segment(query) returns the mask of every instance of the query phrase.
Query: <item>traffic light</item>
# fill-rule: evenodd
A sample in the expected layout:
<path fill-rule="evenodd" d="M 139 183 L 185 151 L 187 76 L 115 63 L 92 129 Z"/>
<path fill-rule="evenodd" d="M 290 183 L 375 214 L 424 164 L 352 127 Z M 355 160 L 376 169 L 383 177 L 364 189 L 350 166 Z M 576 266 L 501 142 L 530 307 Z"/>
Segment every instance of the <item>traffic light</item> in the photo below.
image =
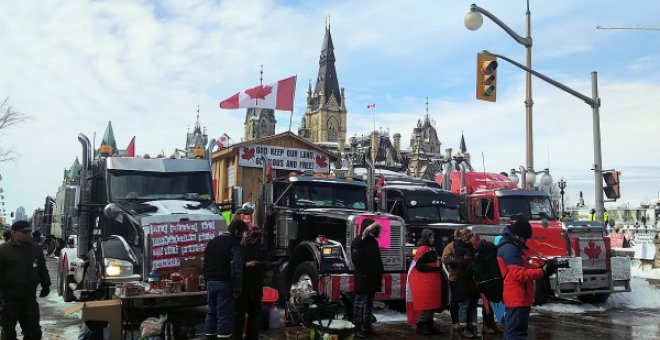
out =
<path fill-rule="evenodd" d="M 616 199 L 620 198 L 620 189 L 619 182 L 620 172 L 615 170 L 611 171 L 603 171 L 603 178 L 605 182 L 604 193 L 608 199 Z"/>
<path fill-rule="evenodd" d="M 496 72 L 498 64 L 496 57 L 482 53 L 478 53 L 477 58 L 477 69 L 476 92 L 476 98 L 482 100 L 494 102 L 496 101 Z"/>

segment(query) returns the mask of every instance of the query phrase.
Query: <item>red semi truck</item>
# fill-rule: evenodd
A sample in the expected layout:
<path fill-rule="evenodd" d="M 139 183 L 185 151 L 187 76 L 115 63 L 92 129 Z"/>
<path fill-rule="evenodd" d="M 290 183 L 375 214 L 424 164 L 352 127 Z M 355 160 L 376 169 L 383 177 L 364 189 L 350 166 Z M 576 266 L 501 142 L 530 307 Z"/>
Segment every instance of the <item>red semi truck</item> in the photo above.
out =
<path fill-rule="evenodd" d="M 533 237 L 528 242 L 529 252 L 532 257 L 540 260 L 555 258 L 568 260 L 571 268 L 563 268 L 546 279 L 537 281 L 536 292 L 536 304 L 543 304 L 549 296 L 564 297 L 575 296 L 583 302 L 597 303 L 606 301 L 611 293 L 630 291 L 630 263 L 628 257 L 614 257 L 610 251 L 609 240 L 606 236 L 606 228 L 595 222 L 566 221 L 561 223 L 552 206 L 549 194 L 543 191 L 521 189 L 506 176 L 496 173 L 468 171 L 462 165 L 460 171 L 444 171 L 436 175 L 436 181 L 453 192 L 461 196 L 462 216 L 467 224 L 492 225 L 497 228 L 479 228 L 478 232 L 487 239 L 499 234 L 504 226 L 519 218 L 529 220 L 533 230 Z"/>

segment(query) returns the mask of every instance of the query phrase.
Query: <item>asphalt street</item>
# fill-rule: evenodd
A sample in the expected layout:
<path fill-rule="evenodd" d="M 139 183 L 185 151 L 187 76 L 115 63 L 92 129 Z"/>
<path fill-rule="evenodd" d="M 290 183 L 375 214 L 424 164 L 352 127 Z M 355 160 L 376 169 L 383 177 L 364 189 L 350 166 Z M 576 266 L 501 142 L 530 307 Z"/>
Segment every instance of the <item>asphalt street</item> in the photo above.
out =
<path fill-rule="evenodd" d="M 530 320 L 529 339 L 596 339 L 600 340 L 613 339 L 660 339 L 660 306 L 645 308 L 632 308 L 625 306 L 585 307 L 568 303 L 555 303 L 550 308 L 534 309 Z M 48 257 L 47 262 L 53 284 L 51 293 L 47 298 L 39 300 L 41 311 L 41 323 L 45 339 L 76 339 L 79 332 L 79 314 L 64 316 L 63 310 L 73 303 L 64 303 L 56 293 L 55 280 L 56 259 Z M 413 327 L 405 324 L 405 313 L 377 311 L 377 317 L 386 322 L 378 322 L 377 327 L 382 339 L 426 339 L 430 337 L 415 335 Z M 183 320 L 198 334 L 193 339 L 202 339 L 202 327 L 206 307 L 199 307 L 168 311 L 171 318 Z M 436 314 L 436 322 L 444 332 L 439 338 L 461 338 L 456 334 L 452 334 L 448 315 L 446 313 Z M 261 339 L 285 339 L 283 329 L 276 329 L 259 334 Z M 653 281 L 647 288 L 646 294 L 660 294 L 660 283 Z M 500 339 L 502 335 L 484 335 L 483 339 Z M 159 315 L 162 311 L 154 310 L 149 312 L 153 315 Z"/>

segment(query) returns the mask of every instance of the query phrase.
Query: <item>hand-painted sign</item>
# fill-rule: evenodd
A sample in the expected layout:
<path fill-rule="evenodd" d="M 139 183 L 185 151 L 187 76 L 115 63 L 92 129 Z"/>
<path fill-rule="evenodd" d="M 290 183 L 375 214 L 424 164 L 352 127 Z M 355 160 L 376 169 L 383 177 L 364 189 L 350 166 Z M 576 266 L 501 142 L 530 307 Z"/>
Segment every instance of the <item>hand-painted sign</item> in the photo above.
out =
<path fill-rule="evenodd" d="M 206 245 L 211 240 L 219 233 L 215 221 L 184 221 L 172 223 L 157 223 L 151 224 L 151 239 L 152 243 L 151 254 L 151 269 L 156 271 L 163 270 L 175 270 L 181 267 L 182 259 L 202 259 Z"/>
<path fill-rule="evenodd" d="M 239 159 L 239 165 L 245 167 L 256 167 L 260 168 L 264 166 L 264 160 L 262 156 L 265 156 L 271 163 L 272 169 L 291 170 L 302 171 L 307 170 L 311 170 L 317 173 L 328 173 L 330 162 L 327 155 L 315 150 L 275 146 L 271 145 L 248 145 L 240 148 Z"/>

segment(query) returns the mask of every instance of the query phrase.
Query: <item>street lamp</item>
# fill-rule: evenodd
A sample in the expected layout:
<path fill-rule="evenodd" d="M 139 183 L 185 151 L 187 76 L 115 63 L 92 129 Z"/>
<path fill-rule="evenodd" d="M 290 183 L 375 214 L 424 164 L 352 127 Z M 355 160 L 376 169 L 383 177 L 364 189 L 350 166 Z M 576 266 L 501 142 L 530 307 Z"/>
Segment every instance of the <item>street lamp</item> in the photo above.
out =
<path fill-rule="evenodd" d="M 526 64 L 527 68 L 532 69 L 531 52 L 532 43 L 531 32 L 531 14 L 529 8 L 529 0 L 527 0 L 527 9 L 525 14 L 526 18 L 526 36 L 523 37 L 517 34 L 498 18 L 486 10 L 477 6 L 476 4 L 471 4 L 470 11 L 466 15 L 464 19 L 465 26 L 470 30 L 477 30 L 482 26 L 483 22 L 482 14 L 488 17 L 500 27 L 515 40 L 526 48 Z M 533 132 L 532 109 L 533 105 L 532 94 L 531 72 L 526 72 L 526 97 L 525 101 L 526 113 L 526 164 L 528 172 L 533 173 L 534 164 L 533 155 Z"/>
<path fill-rule="evenodd" d="M 548 168 L 541 171 L 530 171 L 521 165 L 518 170 L 512 168 L 509 173 L 508 177 L 514 184 L 519 185 L 522 189 L 533 188 L 535 187 L 537 175 L 542 174 L 539 180 L 539 186 L 542 188 L 547 188 L 551 187 L 553 180 Z M 518 174 L 521 174 L 520 178 L 519 179 Z"/>
<path fill-rule="evenodd" d="M 561 215 L 563 218 L 565 209 L 564 202 L 564 193 L 565 193 L 564 189 L 566 188 L 566 184 L 567 184 L 564 178 L 562 177 L 558 183 L 559 189 L 560 187 L 561 203 Z"/>

